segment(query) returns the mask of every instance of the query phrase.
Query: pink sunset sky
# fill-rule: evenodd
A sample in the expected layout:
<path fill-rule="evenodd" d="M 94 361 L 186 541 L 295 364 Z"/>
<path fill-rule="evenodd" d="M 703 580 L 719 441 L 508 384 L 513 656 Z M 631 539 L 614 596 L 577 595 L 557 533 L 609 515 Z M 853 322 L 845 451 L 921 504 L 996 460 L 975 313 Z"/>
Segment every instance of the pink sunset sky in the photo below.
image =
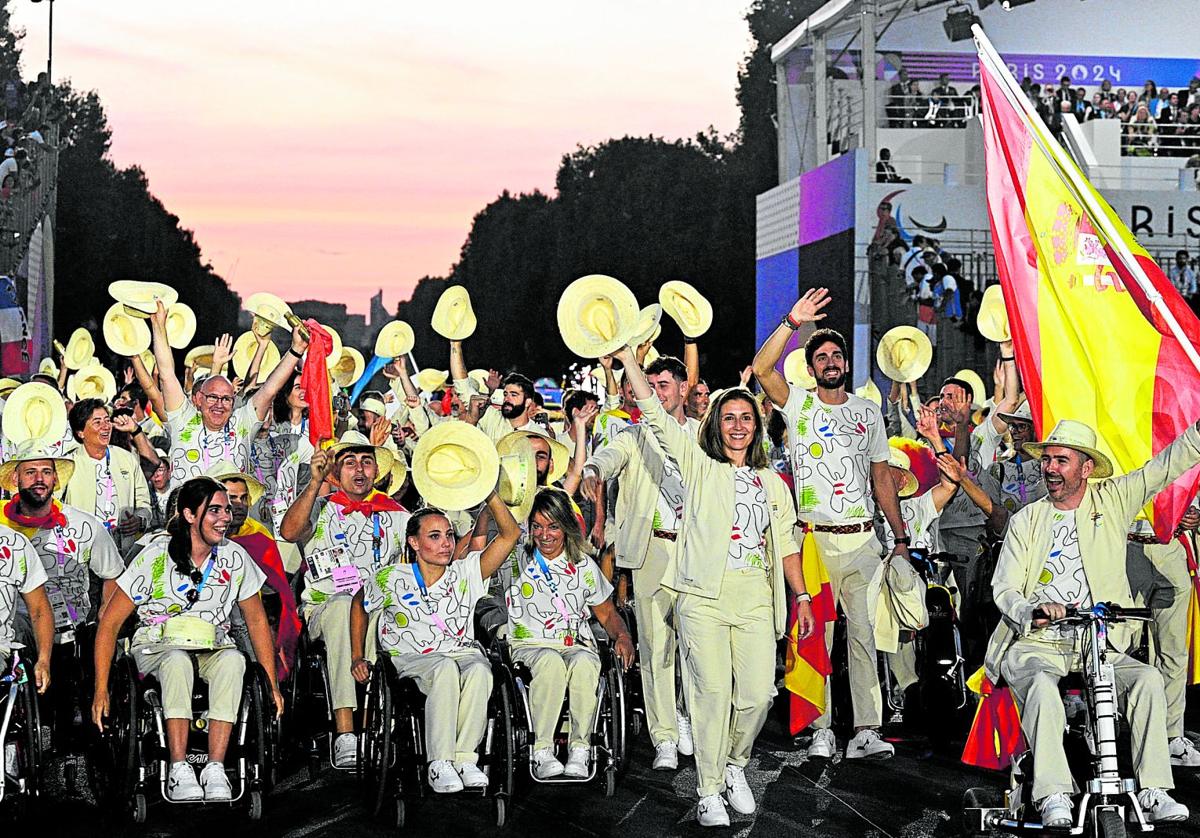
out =
<path fill-rule="evenodd" d="M 448 3 L 285 0 L 174 2 L 156 0 L 55 3 L 53 76 L 100 93 L 113 131 L 112 156 L 119 167 L 138 163 L 148 174 L 152 190 L 197 236 L 206 257 L 243 297 L 260 289 L 291 299 L 314 298 L 346 303 L 351 311 L 366 312 L 369 297 L 382 287 L 389 311 L 426 275 L 443 275 L 457 258 L 474 214 L 502 191 L 552 190 L 559 158 L 576 147 L 628 134 L 688 137 L 712 124 L 722 135 L 736 130 L 735 72 L 750 43 L 740 0 L 610 0 L 606 3 L 547 0 Z M 26 28 L 23 69 L 30 78 L 45 66 L 48 3 L 10 3 L 15 26 Z"/>

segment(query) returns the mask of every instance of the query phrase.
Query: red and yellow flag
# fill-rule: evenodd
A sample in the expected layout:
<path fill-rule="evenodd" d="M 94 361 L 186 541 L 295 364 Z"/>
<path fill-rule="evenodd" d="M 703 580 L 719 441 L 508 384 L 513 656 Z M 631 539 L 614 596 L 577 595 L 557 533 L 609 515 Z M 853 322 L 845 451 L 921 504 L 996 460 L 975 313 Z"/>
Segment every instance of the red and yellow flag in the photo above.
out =
<path fill-rule="evenodd" d="M 1098 432 L 1100 449 L 1112 459 L 1117 474 L 1138 469 L 1200 417 L 1200 379 L 1194 347 L 1200 344 L 1200 323 L 1163 273 L 1054 138 L 1020 92 L 1017 83 L 978 29 L 988 208 L 998 270 L 1019 368 L 1039 439 L 1064 417 L 1085 422 Z M 1196 490 L 1200 469 L 1192 469 L 1155 498 L 1147 512 L 1161 541 L 1167 541 Z"/>
<path fill-rule="evenodd" d="M 802 567 L 806 589 L 812 596 L 812 605 L 815 621 L 815 630 L 807 638 L 799 639 L 796 624 L 796 604 L 793 600 L 789 618 L 787 651 L 784 684 L 790 695 L 789 713 L 791 735 L 796 735 L 824 713 L 826 706 L 826 681 L 832 670 L 825 639 L 826 624 L 836 620 L 836 605 L 828 574 L 818 554 L 813 534 L 809 531 L 804 537 L 801 548 Z"/>

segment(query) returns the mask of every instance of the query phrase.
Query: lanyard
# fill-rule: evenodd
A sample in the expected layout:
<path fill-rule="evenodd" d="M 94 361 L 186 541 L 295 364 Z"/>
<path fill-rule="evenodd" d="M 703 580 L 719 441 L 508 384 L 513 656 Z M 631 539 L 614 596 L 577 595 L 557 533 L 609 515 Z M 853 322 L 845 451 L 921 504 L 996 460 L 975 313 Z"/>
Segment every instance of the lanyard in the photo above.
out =
<path fill-rule="evenodd" d="M 185 612 L 191 610 L 199 600 L 200 595 L 207 583 L 214 566 L 217 554 L 217 548 L 213 547 L 210 557 L 207 563 L 201 579 L 195 588 L 196 598 L 191 602 L 183 609 Z"/>
<path fill-rule="evenodd" d="M 534 553 L 535 560 L 545 580 L 551 591 L 553 603 L 558 611 L 560 616 L 567 624 L 569 634 L 571 619 L 564 600 L 559 594 L 557 586 L 551 574 L 546 561 L 540 552 L 540 550 L 535 548 Z"/>
<path fill-rule="evenodd" d="M 457 641 L 462 640 L 451 631 L 441 616 L 437 613 L 435 605 L 430 600 L 428 596 L 428 589 L 417 561 L 413 561 L 410 566 L 416 583 L 420 592 L 422 602 L 430 618 L 438 628 L 447 636 Z"/>
<path fill-rule="evenodd" d="M 101 518 L 105 529 L 111 531 L 115 525 L 116 505 L 116 498 L 115 479 L 111 470 L 111 450 L 106 448 L 104 458 L 104 466 L 105 476 L 103 480 L 98 482 L 98 487 L 104 490 L 102 495 L 104 506 L 103 512 L 97 503 L 96 515 Z"/>
<path fill-rule="evenodd" d="M 56 526 L 53 531 L 57 549 L 57 563 L 61 573 L 65 573 L 66 557 L 66 545 L 63 538 L 63 527 Z M 77 611 L 62 591 L 56 580 L 48 580 L 50 586 L 62 596 L 67 611 L 72 622 L 79 622 Z"/>
<path fill-rule="evenodd" d="M 382 563 L 382 538 L 383 532 L 382 523 L 378 512 L 372 512 L 371 517 L 372 539 L 372 550 L 374 567 L 379 568 Z M 334 539 L 346 544 L 347 540 L 345 529 L 345 515 L 337 504 L 331 504 L 338 522 L 338 531 L 334 535 Z"/>
<path fill-rule="evenodd" d="M 219 432 L 222 438 L 222 461 L 233 462 L 229 444 L 230 439 L 234 434 L 229 429 L 230 422 L 227 422 Z M 206 471 L 210 464 L 210 457 L 208 450 L 209 432 L 202 419 L 201 424 L 201 432 L 200 451 Z"/>

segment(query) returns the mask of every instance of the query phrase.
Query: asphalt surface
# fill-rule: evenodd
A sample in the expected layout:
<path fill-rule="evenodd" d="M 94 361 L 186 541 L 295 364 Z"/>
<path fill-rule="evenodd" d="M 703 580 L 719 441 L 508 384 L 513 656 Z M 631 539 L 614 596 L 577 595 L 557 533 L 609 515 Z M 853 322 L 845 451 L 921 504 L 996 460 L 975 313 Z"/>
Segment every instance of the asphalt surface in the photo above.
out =
<path fill-rule="evenodd" d="M 886 761 L 807 761 L 803 749 L 785 735 L 781 712 L 775 714 L 759 739 L 747 775 L 759 808 L 753 817 L 731 813 L 732 825 L 728 830 L 703 830 L 695 823 L 695 770 L 690 758 L 682 758 L 678 772 L 651 772 L 652 747 L 644 732 L 636 742 L 630 767 L 611 800 L 604 797 L 603 783 L 553 787 L 526 782 L 520 786 L 504 832 L 496 831 L 491 801 L 474 796 L 436 794 L 409 806 L 405 833 L 446 838 L 492 834 L 519 836 L 688 836 L 703 835 L 766 836 L 875 836 L 883 838 L 917 838 L 960 835 L 962 793 L 972 785 L 1002 790 L 1006 778 L 1000 774 L 969 768 L 958 761 L 959 748 L 932 755 L 923 739 L 888 735 L 896 745 L 896 757 Z M 399 834 L 387 819 L 367 816 L 354 775 L 326 768 L 313 780 L 301 765 L 283 766 L 276 790 L 267 797 L 263 821 L 249 822 L 244 808 L 153 803 L 143 827 L 103 818 L 92 802 L 83 776 L 70 791 L 63 787 L 61 761 L 47 766 L 46 791 L 29 833 L 0 818 L 0 834 L 195 836 L 230 838 L 234 836 L 379 836 Z M 1157 830 L 1160 835 L 1200 835 L 1200 774 L 1176 770 L 1177 798 L 1192 808 L 1190 822 Z M 1200 691 L 1191 689 L 1190 729 L 1200 728 Z"/>

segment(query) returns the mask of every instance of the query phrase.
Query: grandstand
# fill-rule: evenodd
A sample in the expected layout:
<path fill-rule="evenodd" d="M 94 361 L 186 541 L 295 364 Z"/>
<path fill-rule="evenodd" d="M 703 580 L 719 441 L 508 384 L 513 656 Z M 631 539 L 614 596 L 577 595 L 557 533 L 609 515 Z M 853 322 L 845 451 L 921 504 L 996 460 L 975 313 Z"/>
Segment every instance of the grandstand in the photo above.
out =
<path fill-rule="evenodd" d="M 996 351 L 974 331 L 971 304 L 996 278 L 985 200 L 982 132 L 978 112 L 978 70 L 969 25 L 979 21 L 1055 134 L 1166 272 L 1182 249 L 1194 267 L 1200 248 L 1200 62 L 1188 27 L 1180 25 L 1178 4 L 1165 0 L 1049 0 L 1008 4 L 982 0 L 831 0 L 795 27 L 771 49 L 776 71 L 779 186 L 757 197 L 758 338 L 760 343 L 795 299 L 798 288 L 833 284 L 839 303 L 830 320 L 852 340 L 854 385 L 862 385 L 871 370 L 873 340 L 893 325 L 917 323 L 916 307 L 905 286 L 902 262 L 916 237 L 927 238 L 932 261 L 959 260 L 958 285 L 966 322 L 939 324 L 937 352 L 920 392 L 934 391 L 941 379 L 966 366 L 988 376 Z M 1137 25 L 1117 25 L 1134 17 Z"/>

